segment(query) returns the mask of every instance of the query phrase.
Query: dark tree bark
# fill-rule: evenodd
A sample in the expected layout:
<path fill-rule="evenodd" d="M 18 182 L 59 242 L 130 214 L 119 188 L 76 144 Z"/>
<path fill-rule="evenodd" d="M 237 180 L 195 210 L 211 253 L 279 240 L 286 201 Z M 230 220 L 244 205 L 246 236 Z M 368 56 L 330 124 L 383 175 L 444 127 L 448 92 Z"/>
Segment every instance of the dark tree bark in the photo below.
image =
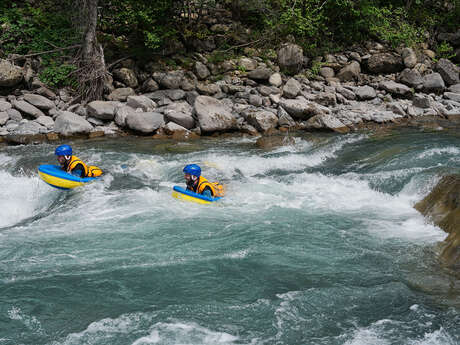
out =
<path fill-rule="evenodd" d="M 82 47 L 77 57 L 78 71 L 78 77 L 80 96 L 81 101 L 89 101 L 102 99 L 105 84 L 109 76 L 105 63 L 103 50 L 97 39 L 98 7 L 98 0 L 78 0 L 77 3 L 79 11 L 79 17 L 77 21 L 81 26 L 80 30 L 83 32 Z"/>

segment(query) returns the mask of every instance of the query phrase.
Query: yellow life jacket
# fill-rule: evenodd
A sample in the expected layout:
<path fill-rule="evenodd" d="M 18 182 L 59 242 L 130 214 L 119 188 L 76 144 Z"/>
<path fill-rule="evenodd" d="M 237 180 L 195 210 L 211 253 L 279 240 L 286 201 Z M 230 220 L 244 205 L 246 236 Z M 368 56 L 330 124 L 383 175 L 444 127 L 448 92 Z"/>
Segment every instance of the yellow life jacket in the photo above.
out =
<path fill-rule="evenodd" d="M 210 182 L 206 179 L 200 175 L 197 187 L 197 194 L 201 194 L 207 186 L 210 187 L 211 191 L 213 197 L 223 197 L 225 194 L 225 187 L 219 183 L 217 182 Z"/>
<path fill-rule="evenodd" d="M 103 172 L 102 171 L 101 169 L 95 166 L 88 166 L 76 156 L 71 156 L 71 158 L 68 164 L 67 165 L 67 169 L 66 171 L 70 173 L 78 164 L 82 165 L 84 169 L 84 177 L 96 177 L 101 176 Z"/>

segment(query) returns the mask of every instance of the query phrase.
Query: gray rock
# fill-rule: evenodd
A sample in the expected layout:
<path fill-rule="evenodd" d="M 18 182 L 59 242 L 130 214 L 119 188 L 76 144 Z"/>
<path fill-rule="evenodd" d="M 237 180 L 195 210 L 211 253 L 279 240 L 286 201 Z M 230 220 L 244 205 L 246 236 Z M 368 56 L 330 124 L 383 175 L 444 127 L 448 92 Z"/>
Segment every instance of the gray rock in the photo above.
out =
<path fill-rule="evenodd" d="M 346 133 L 350 131 L 348 127 L 337 118 L 331 115 L 327 114 L 319 114 L 321 115 L 316 115 L 309 119 L 306 123 L 306 128 L 323 129 L 327 129 L 332 130 L 339 133 Z"/>
<path fill-rule="evenodd" d="M 25 122 L 21 122 L 17 127 L 12 133 L 14 135 L 35 135 L 39 134 L 42 127 L 40 124 L 33 121 L 29 121 Z"/>
<path fill-rule="evenodd" d="M 128 87 L 135 88 L 138 86 L 138 80 L 135 74 L 131 69 L 127 68 L 121 68 L 113 71 L 113 75 L 115 79 L 121 82 Z"/>
<path fill-rule="evenodd" d="M 315 102 L 325 106 L 335 106 L 337 103 L 337 99 L 335 93 L 327 92 L 321 92 L 315 96 L 314 99 Z"/>
<path fill-rule="evenodd" d="M 163 115 L 159 113 L 155 112 L 144 112 L 142 113 L 134 112 L 128 114 L 126 120 L 127 127 L 135 131 L 147 134 L 152 133 L 165 124 Z"/>
<path fill-rule="evenodd" d="M 97 118 L 93 117 L 89 117 L 85 119 L 93 126 L 102 126 L 104 125 L 104 121 L 101 120 Z"/>
<path fill-rule="evenodd" d="M 258 107 L 262 106 L 263 101 L 262 99 L 259 95 L 251 94 L 249 97 L 249 104 L 250 104 L 254 106 Z"/>
<path fill-rule="evenodd" d="M 401 57 L 390 53 L 379 53 L 371 56 L 368 61 L 368 68 L 371 73 L 378 74 L 383 74 L 396 73 L 401 71 L 405 68 Z"/>
<path fill-rule="evenodd" d="M 266 111 L 259 111 L 248 114 L 247 121 L 252 125 L 258 130 L 262 132 L 265 132 L 276 127 L 278 123 L 278 117 L 274 114 L 272 112 Z"/>
<path fill-rule="evenodd" d="M 123 106 L 118 108 L 117 107 L 115 115 L 114 120 L 117 125 L 121 127 L 126 127 L 126 119 L 128 115 L 129 114 L 135 112 L 135 109 L 132 108 L 128 106 Z"/>
<path fill-rule="evenodd" d="M 174 122 L 168 122 L 164 127 L 164 132 L 165 130 L 166 134 L 171 135 L 177 132 L 188 132 L 188 129 Z"/>
<path fill-rule="evenodd" d="M 149 78 L 143 83 L 142 88 L 142 90 L 145 92 L 153 92 L 158 90 L 159 88 L 159 86 L 157 82 L 151 78 Z"/>
<path fill-rule="evenodd" d="M 306 120 L 315 115 L 323 114 L 323 110 L 319 106 L 312 102 L 308 101 L 302 97 L 298 97 L 297 99 L 280 99 L 279 105 L 283 107 L 292 118 L 302 120 Z"/>
<path fill-rule="evenodd" d="M 196 91 L 190 91 L 186 93 L 186 97 L 185 97 L 188 104 L 193 105 L 194 105 L 196 99 L 199 95 L 200 94 Z"/>
<path fill-rule="evenodd" d="M 258 65 L 257 61 L 253 59 L 245 57 L 241 57 L 238 62 L 238 66 L 245 70 L 246 71 L 252 71 L 256 69 Z"/>
<path fill-rule="evenodd" d="M 386 109 L 396 114 L 402 115 L 403 117 L 406 116 L 406 113 L 403 108 L 402 105 L 396 102 L 388 103 Z"/>
<path fill-rule="evenodd" d="M 451 85 L 448 89 L 449 92 L 458 93 L 460 94 L 460 82 L 459 84 Z"/>
<path fill-rule="evenodd" d="M 0 111 L 0 126 L 2 126 L 6 124 L 9 119 L 9 117 L 8 113 L 4 111 Z"/>
<path fill-rule="evenodd" d="M 54 102 L 48 99 L 43 96 L 35 94 L 25 94 L 24 96 L 24 100 L 28 102 L 38 108 L 44 110 L 49 110 L 55 108 L 55 106 Z"/>
<path fill-rule="evenodd" d="M 127 97 L 134 95 L 135 95 L 135 91 L 130 87 L 126 87 L 128 88 L 118 88 L 112 91 L 107 97 L 108 100 L 111 101 L 126 101 Z"/>
<path fill-rule="evenodd" d="M 135 109 L 140 108 L 144 111 L 147 112 L 152 111 L 156 107 L 156 103 L 148 97 L 142 95 L 140 96 L 129 96 L 127 99 L 127 105 L 132 108 Z"/>
<path fill-rule="evenodd" d="M 275 87 L 278 87 L 282 85 L 282 79 L 280 73 L 275 73 L 271 75 L 269 79 L 269 84 Z"/>
<path fill-rule="evenodd" d="M 251 79 L 256 80 L 268 80 L 272 74 L 273 73 L 269 68 L 261 67 L 248 73 L 248 77 Z"/>
<path fill-rule="evenodd" d="M 435 70 L 439 73 L 444 81 L 448 86 L 453 85 L 460 83 L 459 74 L 459 70 L 457 66 L 450 61 L 446 59 L 442 58 L 437 62 L 435 66 Z"/>
<path fill-rule="evenodd" d="M 460 104 L 460 93 L 446 92 L 444 94 L 445 99 L 446 98 L 452 100 L 456 102 L 459 102 Z"/>
<path fill-rule="evenodd" d="M 304 59 L 303 54 L 303 49 L 299 46 L 295 44 L 291 43 L 286 43 L 281 46 L 277 53 L 278 59 L 278 65 L 280 66 L 281 70 L 286 71 L 293 74 L 298 73 L 302 68 Z"/>
<path fill-rule="evenodd" d="M 351 63 L 341 69 L 337 75 L 337 79 L 338 77 L 340 81 L 354 81 L 359 80 L 360 76 L 361 70 L 360 64 L 356 61 L 352 61 Z"/>
<path fill-rule="evenodd" d="M 230 111 L 230 109 L 222 104 L 219 100 L 208 96 L 198 96 L 195 101 L 194 106 L 198 121 L 200 127 L 203 132 L 208 132 L 228 130 L 234 128 L 236 124 L 236 120 Z"/>
<path fill-rule="evenodd" d="M 177 124 L 178 124 L 187 129 L 192 129 L 195 125 L 195 121 L 192 114 L 193 109 L 188 103 L 184 102 L 179 102 L 177 103 L 173 103 L 169 105 L 164 109 L 164 113 L 168 121 L 172 121 Z"/>
<path fill-rule="evenodd" d="M 195 73 L 198 78 L 198 79 L 202 80 L 207 78 L 211 74 L 208 68 L 202 62 L 198 61 L 196 61 L 194 67 Z"/>
<path fill-rule="evenodd" d="M 262 96 L 268 96 L 274 94 L 280 94 L 281 92 L 281 90 L 274 86 L 270 86 L 262 85 L 256 89 Z"/>
<path fill-rule="evenodd" d="M 281 127 L 287 127 L 287 128 L 296 126 L 295 125 L 295 122 L 289 114 L 280 106 L 281 107 L 278 107 L 277 115 L 278 117 L 278 125 Z"/>
<path fill-rule="evenodd" d="M 379 87 L 384 90 L 392 94 L 393 95 L 404 96 L 406 97 L 412 95 L 412 90 L 407 86 L 403 84 L 397 83 L 393 81 L 389 80 L 391 81 L 384 81 L 379 84 Z"/>
<path fill-rule="evenodd" d="M 20 122 L 23 119 L 21 113 L 15 109 L 7 109 L 7 111 L 6 111 L 8 114 L 10 119 L 16 121 L 16 122 Z"/>
<path fill-rule="evenodd" d="M 333 68 L 329 67 L 322 67 L 320 70 L 319 74 L 325 78 L 331 78 L 335 77 L 335 73 Z"/>
<path fill-rule="evenodd" d="M 402 55 L 403 61 L 405 66 L 410 69 L 414 67 L 417 63 L 417 57 L 413 49 L 411 48 L 407 48 L 407 47 L 402 50 Z"/>
<path fill-rule="evenodd" d="M 107 101 L 91 101 L 87 106 L 88 115 L 103 120 L 113 120 L 115 115 L 116 108 L 121 104 L 117 102 Z"/>
<path fill-rule="evenodd" d="M 242 92 L 246 91 L 246 87 L 241 85 L 239 85 L 225 84 L 221 86 L 222 91 L 229 94 L 234 94 L 238 92 Z"/>
<path fill-rule="evenodd" d="M 432 74 L 425 75 L 423 78 L 423 90 L 427 92 L 433 92 L 437 93 L 441 92 L 445 89 L 445 85 L 444 81 L 439 73 L 430 73 Z"/>
<path fill-rule="evenodd" d="M 216 94 L 220 92 L 221 90 L 220 86 L 216 84 L 209 84 L 201 83 L 201 82 L 196 85 L 196 90 L 201 94 L 211 96 Z"/>
<path fill-rule="evenodd" d="M 356 98 L 356 96 L 354 92 L 343 87 L 340 86 L 336 88 L 336 91 L 347 99 L 350 100 L 355 100 Z"/>
<path fill-rule="evenodd" d="M 0 59 L 0 87 L 12 87 L 18 85 L 23 79 L 24 73 L 22 68 L 14 65 L 7 60 Z"/>
<path fill-rule="evenodd" d="M 288 98 L 294 98 L 298 96 L 301 90 L 301 85 L 296 79 L 292 78 L 290 78 L 286 83 L 283 88 L 283 94 L 282 92 L 283 97 Z"/>
<path fill-rule="evenodd" d="M 411 69 L 407 68 L 403 70 L 399 76 L 399 82 L 400 82 L 407 85 L 411 87 L 417 87 L 423 83 L 423 80 L 421 75 L 419 71 L 415 69 Z"/>
<path fill-rule="evenodd" d="M 62 135 L 67 136 L 78 134 L 86 134 L 90 132 L 93 128 L 90 123 L 80 116 L 74 113 L 66 111 L 62 111 L 57 117 L 54 124 L 54 131 Z"/>
<path fill-rule="evenodd" d="M 369 100 L 375 98 L 377 95 L 375 90 L 371 87 L 367 85 L 366 86 L 362 86 L 357 88 L 355 91 L 356 96 L 361 100 Z"/>
<path fill-rule="evenodd" d="M 167 89 L 179 89 L 181 86 L 182 82 L 184 78 L 184 72 L 180 70 L 176 71 L 174 71 L 166 73 L 156 72 L 153 75 L 153 77 L 157 83 L 158 83 L 162 86 Z"/>
<path fill-rule="evenodd" d="M 48 129 L 52 129 L 54 126 L 54 120 L 49 116 L 42 116 L 38 118 L 35 121 L 41 125 L 47 128 Z"/>
<path fill-rule="evenodd" d="M 0 100 L 0 112 L 6 112 L 7 110 L 12 108 L 12 106 L 9 102 L 3 101 Z"/>
<path fill-rule="evenodd" d="M 42 111 L 37 108 L 29 103 L 25 101 L 19 100 L 20 101 L 17 100 L 13 102 L 13 106 L 21 112 L 25 114 L 27 114 L 35 118 L 46 115 L 42 112 Z"/>

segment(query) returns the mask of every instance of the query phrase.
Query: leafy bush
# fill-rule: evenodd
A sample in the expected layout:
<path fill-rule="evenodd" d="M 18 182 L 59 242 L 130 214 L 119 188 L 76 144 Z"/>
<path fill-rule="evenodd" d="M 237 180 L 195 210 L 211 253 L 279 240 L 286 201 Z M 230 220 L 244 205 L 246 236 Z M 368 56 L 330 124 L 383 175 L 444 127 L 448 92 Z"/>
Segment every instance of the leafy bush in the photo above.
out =
<path fill-rule="evenodd" d="M 76 66 L 72 64 L 62 64 L 60 65 L 53 61 L 44 68 L 39 75 L 40 80 L 49 86 L 54 87 L 58 87 L 67 86 L 76 87 L 76 80 L 72 73 L 76 70 Z"/>

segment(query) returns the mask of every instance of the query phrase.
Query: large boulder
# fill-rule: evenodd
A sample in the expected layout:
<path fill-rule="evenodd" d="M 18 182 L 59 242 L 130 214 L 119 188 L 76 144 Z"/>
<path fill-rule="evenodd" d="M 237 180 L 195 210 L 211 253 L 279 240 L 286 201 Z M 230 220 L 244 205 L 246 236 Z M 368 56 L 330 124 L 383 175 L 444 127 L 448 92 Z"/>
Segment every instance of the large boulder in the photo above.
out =
<path fill-rule="evenodd" d="M 55 108 L 55 106 L 54 102 L 43 96 L 36 94 L 25 94 L 24 96 L 24 100 L 28 102 L 38 108 L 44 110 L 49 110 Z"/>
<path fill-rule="evenodd" d="M 310 117 L 324 113 L 324 109 L 315 103 L 307 101 L 304 97 L 299 97 L 295 99 L 280 99 L 279 105 L 285 109 L 286 111 L 292 118 L 302 120 L 308 120 Z"/>
<path fill-rule="evenodd" d="M 445 244 L 441 254 L 442 258 L 446 260 L 448 264 L 452 265 L 460 263 L 460 179 L 460 175 L 449 175 L 442 178 L 428 196 L 414 206 L 417 210 L 427 217 L 431 219 L 432 222 L 450 234 L 445 240 Z"/>
<path fill-rule="evenodd" d="M 0 87 L 12 87 L 18 85 L 23 79 L 24 74 L 22 68 L 14 65 L 7 60 L 0 59 Z"/>
<path fill-rule="evenodd" d="M 300 93 L 301 89 L 301 85 L 296 79 L 292 78 L 290 78 L 286 83 L 283 88 L 283 96 L 286 98 L 295 98 Z"/>
<path fill-rule="evenodd" d="M 7 112 L 5 111 L 0 111 L 0 126 L 1 126 L 5 125 L 8 120 L 9 120 L 9 116 Z"/>
<path fill-rule="evenodd" d="M 396 73 L 401 71 L 405 68 L 401 57 L 390 53 L 379 53 L 371 56 L 368 60 L 368 68 L 371 73 L 379 74 L 383 74 Z"/>
<path fill-rule="evenodd" d="M 113 75 L 115 79 L 121 82 L 128 87 L 135 88 L 138 86 L 138 80 L 135 74 L 131 69 L 122 67 L 124 68 L 121 68 L 113 71 Z"/>
<path fill-rule="evenodd" d="M 175 123 L 187 129 L 194 128 L 195 124 L 195 120 L 192 114 L 194 109 L 186 102 L 176 102 L 178 103 L 173 103 L 165 107 L 163 111 L 164 115 L 165 115 L 167 120 Z"/>
<path fill-rule="evenodd" d="M 87 106 L 88 115 L 103 120 L 113 120 L 115 115 L 116 108 L 119 106 L 119 102 L 105 101 L 91 101 Z"/>
<path fill-rule="evenodd" d="M 414 68 L 417 63 L 417 58 L 416 54 L 412 48 L 404 48 L 402 51 L 402 56 L 404 64 L 407 68 Z"/>
<path fill-rule="evenodd" d="M 355 90 L 355 93 L 359 100 L 368 100 L 373 99 L 376 97 L 376 93 L 375 89 L 367 85 L 359 87 Z"/>
<path fill-rule="evenodd" d="M 361 71 L 361 67 L 359 63 L 356 61 L 352 61 L 352 62 L 341 69 L 337 75 L 337 78 L 341 81 L 354 81 L 359 80 Z"/>
<path fill-rule="evenodd" d="M 411 87 L 417 87 L 423 83 L 423 80 L 421 75 L 419 71 L 415 69 L 411 69 L 407 68 L 403 70 L 399 76 L 399 82 L 400 82 L 407 85 Z"/>
<path fill-rule="evenodd" d="M 7 110 L 12 108 L 12 105 L 8 102 L 0 100 L 0 112 L 2 112 L 7 111 Z"/>
<path fill-rule="evenodd" d="M 151 99 L 143 95 L 139 95 L 141 96 L 128 96 L 127 101 L 127 105 L 135 109 L 140 108 L 144 111 L 149 112 L 147 111 L 152 111 L 156 107 L 156 103 Z"/>
<path fill-rule="evenodd" d="M 256 80 L 268 80 L 271 76 L 273 72 L 273 71 L 268 68 L 264 67 L 260 67 L 248 73 L 248 77 L 251 79 Z"/>
<path fill-rule="evenodd" d="M 85 134 L 90 132 L 93 128 L 91 124 L 82 117 L 74 113 L 66 111 L 62 111 L 57 117 L 54 124 L 54 132 L 58 133 L 62 135 L 67 136 L 79 134 Z"/>
<path fill-rule="evenodd" d="M 408 97 L 412 95 L 412 91 L 408 86 L 403 84 L 397 83 L 391 80 L 387 81 L 384 81 L 379 84 L 380 88 L 385 90 L 393 95 L 399 96 Z"/>
<path fill-rule="evenodd" d="M 439 73 L 430 73 L 432 74 L 425 75 L 422 80 L 423 84 L 423 90 L 427 92 L 433 92 L 438 93 L 442 92 L 445 88 L 445 84 L 444 81 Z"/>
<path fill-rule="evenodd" d="M 126 124 L 129 129 L 139 132 L 143 133 L 148 134 L 152 133 L 165 124 L 164 117 L 162 114 L 155 112 L 142 112 L 144 113 L 136 112 L 132 112 L 127 115 L 126 120 Z"/>
<path fill-rule="evenodd" d="M 125 87 L 127 88 L 118 88 L 112 91 L 107 97 L 108 100 L 111 101 L 126 101 L 129 96 L 135 95 L 135 91 L 130 87 Z"/>
<path fill-rule="evenodd" d="M 153 77 L 156 82 L 160 85 L 166 89 L 177 89 L 181 88 L 182 83 L 185 77 L 184 71 L 180 70 L 176 70 L 178 71 L 172 71 L 167 73 L 157 72 L 153 73 Z"/>
<path fill-rule="evenodd" d="M 245 70 L 246 71 L 252 71 L 256 69 L 258 65 L 258 62 L 255 60 L 250 58 L 244 57 L 243 57 L 238 60 L 238 66 Z"/>
<path fill-rule="evenodd" d="M 195 101 L 194 106 L 195 111 L 198 121 L 199 126 L 203 132 L 223 131 L 235 128 L 236 124 L 236 118 L 232 115 L 231 110 L 222 103 L 222 102 L 215 98 L 207 96 L 198 96 Z"/>
<path fill-rule="evenodd" d="M 13 102 L 13 106 L 22 113 L 25 114 L 29 115 L 35 118 L 46 115 L 41 111 L 41 110 L 27 102 L 23 100 L 17 100 Z"/>
<path fill-rule="evenodd" d="M 435 70 L 439 73 L 444 81 L 448 86 L 453 85 L 460 83 L 459 74 L 459 70 L 457 66 L 450 61 L 446 59 L 442 58 L 437 62 L 435 66 Z"/>
<path fill-rule="evenodd" d="M 298 73 L 302 68 L 304 59 L 303 54 L 303 49 L 299 46 L 295 44 L 291 43 L 287 43 L 282 45 L 278 52 L 278 64 L 282 70 L 288 72 L 286 73 L 294 74 Z"/>
<path fill-rule="evenodd" d="M 273 113 L 269 111 L 267 111 L 261 110 L 263 111 L 259 111 L 252 113 L 250 113 L 247 118 L 247 121 L 251 124 L 258 130 L 262 132 L 265 132 L 276 127 L 278 123 L 278 117 Z"/>
<path fill-rule="evenodd" d="M 329 114 L 323 114 L 319 115 L 315 115 L 308 120 L 306 124 L 306 128 L 311 129 L 318 129 L 331 130 L 340 133 L 347 133 L 351 130 L 337 118 Z"/>
<path fill-rule="evenodd" d="M 206 79 L 211 74 L 209 70 L 206 65 L 199 61 L 196 61 L 195 64 L 194 68 L 196 76 L 201 80 Z"/>

